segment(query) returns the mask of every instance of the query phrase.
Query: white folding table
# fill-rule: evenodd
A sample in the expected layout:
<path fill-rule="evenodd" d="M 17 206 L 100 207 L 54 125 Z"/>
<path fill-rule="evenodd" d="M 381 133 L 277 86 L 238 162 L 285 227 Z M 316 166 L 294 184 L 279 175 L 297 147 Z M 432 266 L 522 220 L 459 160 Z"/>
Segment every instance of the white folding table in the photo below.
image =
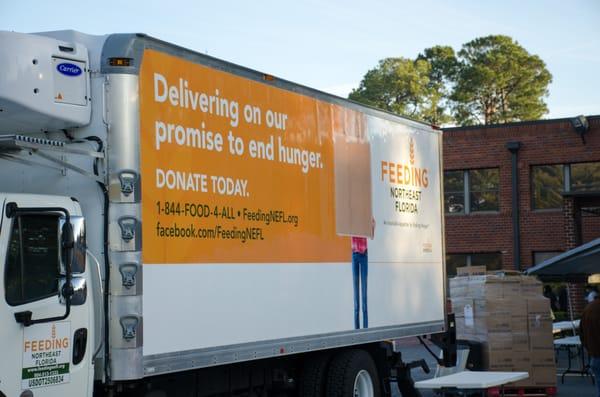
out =
<path fill-rule="evenodd" d="M 580 320 L 575 320 L 573 321 L 565 321 L 557 322 L 553 323 L 553 334 L 556 334 L 561 333 L 566 331 L 570 331 L 576 334 L 579 328 L 580 324 Z"/>
<path fill-rule="evenodd" d="M 561 383 L 564 383 L 564 379 L 566 374 L 570 373 L 575 374 L 579 374 L 583 376 L 587 375 L 592 378 L 592 384 L 595 380 L 589 370 L 589 365 L 586 364 L 585 359 L 585 350 L 582 345 L 581 341 L 580 336 L 576 335 L 575 336 L 567 337 L 554 340 L 554 346 L 556 350 L 563 348 L 567 351 L 568 362 L 568 366 L 566 370 L 562 373 L 561 379 Z M 581 361 L 581 367 L 578 369 L 573 369 L 572 366 L 571 347 L 576 349 Z"/>
<path fill-rule="evenodd" d="M 463 390 L 467 390 L 470 392 L 478 392 L 485 396 L 488 389 L 498 387 L 502 396 L 504 393 L 504 385 L 529 378 L 528 372 L 503 372 L 481 371 L 464 371 L 458 373 L 416 382 L 415 387 L 421 389 L 428 389 L 439 390 L 444 397 L 448 393 L 453 393 Z"/>

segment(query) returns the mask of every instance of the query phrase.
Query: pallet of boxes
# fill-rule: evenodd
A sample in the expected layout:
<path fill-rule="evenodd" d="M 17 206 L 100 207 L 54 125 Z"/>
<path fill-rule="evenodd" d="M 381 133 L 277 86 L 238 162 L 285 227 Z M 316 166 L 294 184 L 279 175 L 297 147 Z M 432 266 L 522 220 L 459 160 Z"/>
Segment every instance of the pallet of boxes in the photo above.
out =
<path fill-rule="evenodd" d="M 543 389 L 546 395 L 554 394 L 556 389 L 556 376 L 550 303 L 542 294 L 542 284 L 534 277 L 505 273 L 486 273 L 485 267 L 469 267 L 459 269 L 458 276 L 450 280 L 450 296 L 456 319 L 457 339 L 474 341 L 482 343 L 484 369 L 491 371 L 525 371 L 529 373 L 529 379 L 507 385 L 508 388 L 523 389 Z"/>

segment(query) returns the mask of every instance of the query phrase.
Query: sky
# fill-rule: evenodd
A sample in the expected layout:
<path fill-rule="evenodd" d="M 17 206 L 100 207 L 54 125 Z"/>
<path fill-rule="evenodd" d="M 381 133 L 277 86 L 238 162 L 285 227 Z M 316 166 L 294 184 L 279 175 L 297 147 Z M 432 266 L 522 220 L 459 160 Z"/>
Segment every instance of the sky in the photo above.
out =
<path fill-rule="evenodd" d="M 478 37 L 494 34 L 504 34 L 512 37 L 531 53 L 539 56 L 546 64 L 553 78 L 546 101 L 550 112 L 543 118 L 557 118 L 600 114 L 600 0 L 457 0 L 453 1 L 431 0 L 408 1 L 396 0 L 294 0 L 253 1 L 213 0 L 119 0 L 86 1 L 0 0 L 0 29 L 22 32 L 33 32 L 72 29 L 91 34 L 139 32 L 269 74 L 344 97 L 359 84 L 364 74 L 381 59 L 389 57 L 415 57 L 426 48 L 436 45 L 451 45 L 456 51 L 465 43 Z"/>

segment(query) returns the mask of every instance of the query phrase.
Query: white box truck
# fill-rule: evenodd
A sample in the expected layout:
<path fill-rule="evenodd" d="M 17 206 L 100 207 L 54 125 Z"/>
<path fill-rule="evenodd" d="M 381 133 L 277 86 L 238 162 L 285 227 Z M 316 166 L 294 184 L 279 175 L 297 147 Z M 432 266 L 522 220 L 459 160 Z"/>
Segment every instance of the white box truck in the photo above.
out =
<path fill-rule="evenodd" d="M 86 35 L 72 30 L 31 34 L 0 32 L 0 341 L 0 396 L 81 396 L 104 395 L 177 396 L 234 395 L 374 396 L 390 394 L 389 382 L 402 362 L 389 346 L 392 339 L 445 332 L 445 283 L 442 198 L 441 131 L 425 125 L 139 34 Z"/>

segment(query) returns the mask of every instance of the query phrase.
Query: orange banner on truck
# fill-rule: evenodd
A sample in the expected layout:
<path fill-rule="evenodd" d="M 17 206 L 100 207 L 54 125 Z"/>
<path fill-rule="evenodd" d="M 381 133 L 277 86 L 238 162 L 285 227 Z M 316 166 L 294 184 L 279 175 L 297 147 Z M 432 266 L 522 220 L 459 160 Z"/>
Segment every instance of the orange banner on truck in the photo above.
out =
<path fill-rule="evenodd" d="M 143 233 L 143 260 L 145 264 L 198 263 L 350 262 L 350 240 L 336 231 L 334 160 L 334 130 L 345 130 L 343 125 L 350 115 L 356 118 L 358 113 L 312 98 L 152 50 L 145 50 L 140 74 L 140 112 Z"/>

